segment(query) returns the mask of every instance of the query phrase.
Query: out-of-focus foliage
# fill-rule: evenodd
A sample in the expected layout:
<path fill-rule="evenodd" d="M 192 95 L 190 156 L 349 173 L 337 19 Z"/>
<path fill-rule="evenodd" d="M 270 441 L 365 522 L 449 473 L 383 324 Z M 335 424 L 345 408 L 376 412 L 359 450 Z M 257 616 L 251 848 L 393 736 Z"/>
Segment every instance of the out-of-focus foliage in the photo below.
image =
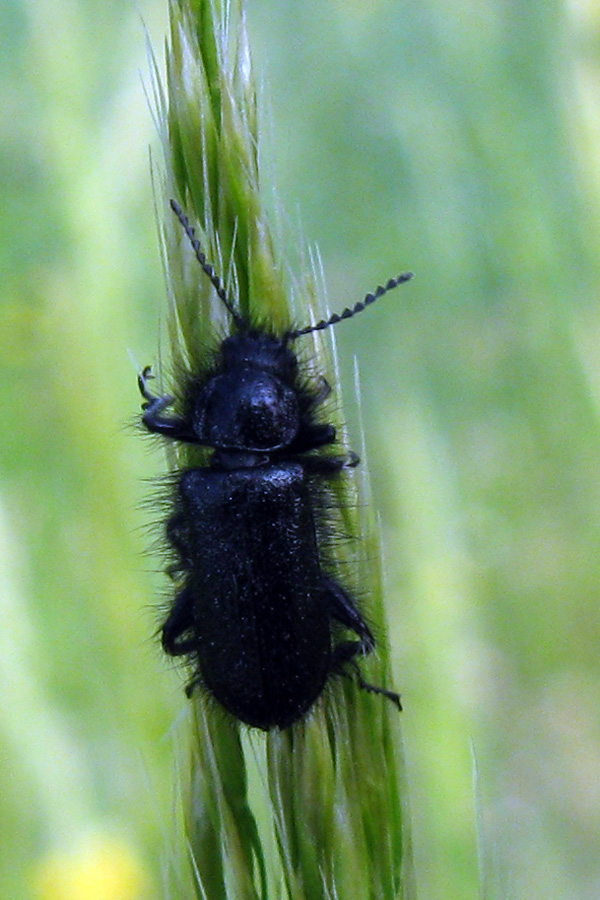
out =
<path fill-rule="evenodd" d="M 383 279 L 410 266 L 419 281 L 338 331 L 342 360 L 360 359 L 365 434 L 375 497 L 383 516 L 397 684 L 402 688 L 418 882 L 426 900 L 475 896 L 479 839 L 486 897 L 595 899 L 600 881 L 600 702 L 600 457 L 599 168 L 600 22 L 593 3 L 475 2 L 400 4 L 391 0 L 252 0 L 248 18 L 257 71 L 263 72 L 272 125 L 267 122 L 266 165 L 274 171 L 290 235 L 302 228 L 323 252 L 332 309 L 353 302 Z M 171 857 L 172 723 L 184 701 L 178 676 L 168 673 L 150 637 L 157 621 L 152 605 L 163 584 L 142 552 L 149 544 L 142 478 L 160 470 L 162 460 L 130 428 L 139 402 L 128 348 L 142 364 L 156 359 L 156 337 L 165 303 L 148 174 L 147 144 L 155 140 L 138 73 L 146 71 L 143 30 L 135 7 L 115 1 L 7 0 L 0 5 L 2 120 L 0 158 L 3 190 L 1 255 L 0 632 L 0 883 L 7 898 L 65 897 L 48 873 L 70 871 L 96 882 L 108 857 L 125 876 L 120 896 L 162 897 L 161 857 Z M 154 44 L 160 49 L 167 13 L 161 0 L 144 0 L 140 8 Z M 351 396 L 351 367 L 341 371 Z M 471 743 L 478 763 L 474 789 Z M 350 425 L 358 446 L 357 415 Z"/>

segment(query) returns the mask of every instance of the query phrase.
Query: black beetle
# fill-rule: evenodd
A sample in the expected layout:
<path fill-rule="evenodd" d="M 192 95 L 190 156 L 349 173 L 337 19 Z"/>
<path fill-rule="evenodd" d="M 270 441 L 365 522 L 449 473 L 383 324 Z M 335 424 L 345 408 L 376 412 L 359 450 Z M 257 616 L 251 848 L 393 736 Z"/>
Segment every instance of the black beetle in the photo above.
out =
<path fill-rule="evenodd" d="M 177 471 L 173 507 L 165 530 L 176 560 L 170 570 L 181 584 L 162 629 L 162 646 L 169 656 L 187 656 L 194 674 L 186 689 L 188 696 L 201 684 L 236 719 L 260 729 L 284 728 L 301 719 L 322 693 L 329 677 L 351 664 L 361 688 L 387 696 L 400 708 L 399 695 L 363 681 L 355 657 L 370 652 L 376 645 L 371 630 L 346 590 L 327 571 L 327 481 L 360 462 L 354 453 L 334 455 L 317 451 L 337 441 L 334 426 L 318 421 L 315 410 L 331 391 L 325 379 L 310 385 L 290 345 L 296 338 L 328 327 L 359 312 L 386 292 L 412 277 L 409 272 L 389 281 L 352 308 L 310 326 L 278 335 L 251 324 L 235 310 L 220 279 L 207 262 L 187 218 L 175 200 L 170 204 L 191 242 L 199 262 L 233 319 L 234 333 L 222 341 L 209 372 L 187 373 L 177 416 L 164 413 L 176 400 L 170 396 L 155 396 L 149 391 L 150 366 L 139 375 L 139 389 L 144 399 L 142 421 L 147 430 L 175 441 L 205 446 L 213 451 L 208 465 Z M 337 636 L 343 630 L 354 632 L 358 640 L 343 640 Z"/>

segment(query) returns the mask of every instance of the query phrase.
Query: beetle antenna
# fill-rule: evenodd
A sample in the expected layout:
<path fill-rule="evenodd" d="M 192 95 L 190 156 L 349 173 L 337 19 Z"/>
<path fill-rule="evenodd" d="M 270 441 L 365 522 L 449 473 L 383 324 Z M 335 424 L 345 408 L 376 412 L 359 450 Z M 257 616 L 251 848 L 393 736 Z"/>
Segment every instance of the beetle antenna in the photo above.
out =
<path fill-rule="evenodd" d="M 206 257 L 202 250 L 199 240 L 196 238 L 194 229 L 190 224 L 189 220 L 177 202 L 171 198 L 170 203 L 171 208 L 182 226 L 195 252 L 196 257 L 203 270 L 208 277 L 216 291 L 219 297 L 232 317 L 236 325 L 241 328 L 247 325 L 246 321 L 235 309 L 227 294 L 224 284 L 215 272 L 213 267 L 207 262 Z"/>
<path fill-rule="evenodd" d="M 316 324 L 286 333 L 286 340 L 294 340 L 299 337 L 317 331 L 324 330 L 333 325 L 345 319 L 349 319 L 362 311 L 389 291 L 413 278 L 414 273 L 407 272 L 391 279 L 383 286 L 379 285 L 373 293 L 368 293 L 363 300 L 358 302 L 351 308 L 345 308 L 342 313 L 331 315 L 327 320 L 322 320 Z"/>

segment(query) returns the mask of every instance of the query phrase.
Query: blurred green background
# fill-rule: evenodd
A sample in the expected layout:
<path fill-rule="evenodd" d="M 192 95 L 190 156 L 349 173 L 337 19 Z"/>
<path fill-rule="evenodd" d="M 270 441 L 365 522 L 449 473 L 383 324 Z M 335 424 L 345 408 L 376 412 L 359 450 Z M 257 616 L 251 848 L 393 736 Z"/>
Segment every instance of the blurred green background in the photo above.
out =
<path fill-rule="evenodd" d="M 337 333 L 346 396 L 351 398 L 353 356 L 360 363 L 364 430 L 375 496 L 383 522 L 396 683 L 404 698 L 403 721 L 418 884 L 422 900 L 477 897 L 540 900 L 597 900 L 600 891 L 600 12 L 594 3 L 523 0 L 423 0 L 418 5 L 382 0 L 247 0 L 255 64 L 264 85 L 266 169 L 274 173 L 289 232 L 319 243 L 333 310 L 354 302 L 386 278 L 410 267 L 418 279 Z M 162 659 L 152 638 L 163 582 L 150 555 L 145 478 L 164 469 L 161 454 L 135 435 L 136 365 L 156 361 L 166 306 L 149 176 L 148 145 L 158 146 L 141 84 L 148 81 L 143 20 L 160 58 L 167 20 L 164 1 L 1 0 L 1 178 L 0 417 L 0 896 L 7 899 L 168 897 L 161 872 L 172 854 L 175 722 L 185 703 L 179 678 Z M 358 414 L 350 403 L 347 415 L 355 448 L 360 446 Z"/>

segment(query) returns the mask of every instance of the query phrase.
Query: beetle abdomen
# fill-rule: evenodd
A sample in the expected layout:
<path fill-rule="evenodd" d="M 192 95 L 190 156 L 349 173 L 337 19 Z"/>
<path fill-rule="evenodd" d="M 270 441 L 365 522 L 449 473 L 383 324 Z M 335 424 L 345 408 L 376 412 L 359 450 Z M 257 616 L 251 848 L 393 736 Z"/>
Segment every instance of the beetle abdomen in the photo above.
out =
<path fill-rule="evenodd" d="M 275 726 L 284 727 L 302 716 L 321 693 L 331 668 L 331 638 L 330 617 L 320 564 L 310 482 L 301 463 L 289 462 L 227 471 L 216 469 L 193 469 L 182 473 L 171 537 L 186 570 L 184 590 L 191 599 L 193 621 L 189 622 L 188 635 L 199 678 L 226 709 L 247 723 L 265 729 Z"/>

